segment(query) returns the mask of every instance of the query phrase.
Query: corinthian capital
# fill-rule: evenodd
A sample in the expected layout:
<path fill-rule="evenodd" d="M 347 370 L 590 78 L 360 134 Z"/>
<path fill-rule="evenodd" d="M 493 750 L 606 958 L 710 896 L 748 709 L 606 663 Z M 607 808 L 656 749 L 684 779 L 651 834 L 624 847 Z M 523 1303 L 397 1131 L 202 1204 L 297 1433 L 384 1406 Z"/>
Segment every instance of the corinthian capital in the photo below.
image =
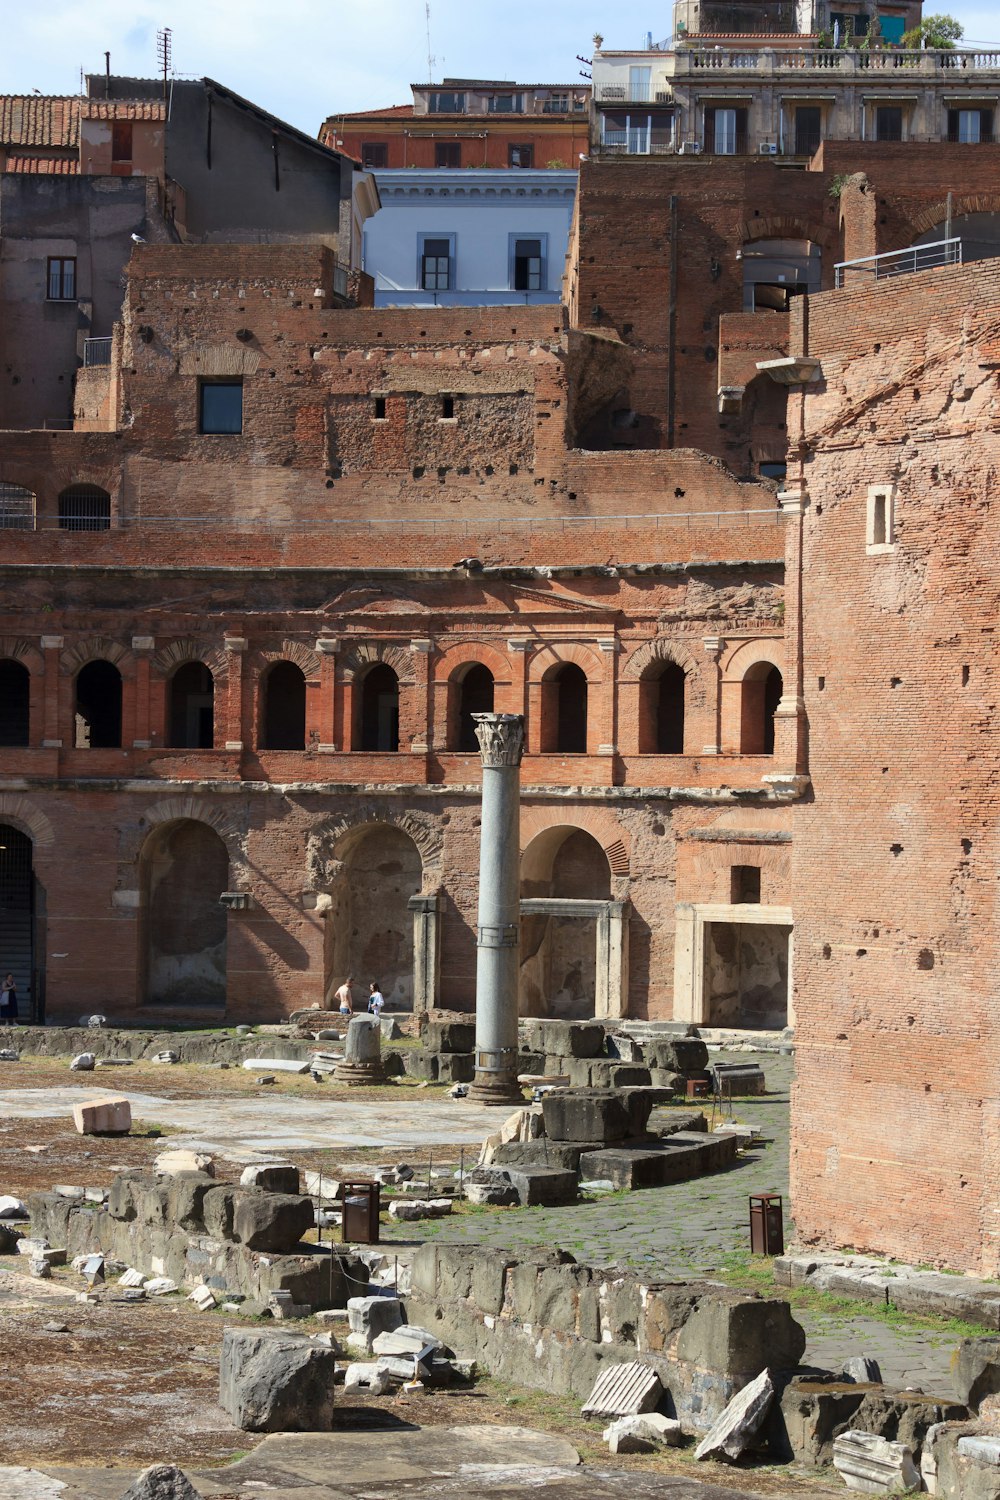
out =
<path fill-rule="evenodd" d="M 524 745 L 524 721 L 522 715 L 476 713 L 472 715 L 476 726 L 475 731 L 479 743 L 482 763 L 484 767 L 520 766 Z"/>

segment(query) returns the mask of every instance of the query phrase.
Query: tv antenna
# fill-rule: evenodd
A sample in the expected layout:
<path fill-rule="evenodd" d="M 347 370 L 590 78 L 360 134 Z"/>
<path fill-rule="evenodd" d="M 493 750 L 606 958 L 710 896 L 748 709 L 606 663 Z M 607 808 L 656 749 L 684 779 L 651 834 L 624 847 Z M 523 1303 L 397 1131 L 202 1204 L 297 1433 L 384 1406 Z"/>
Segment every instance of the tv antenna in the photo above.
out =
<path fill-rule="evenodd" d="M 427 80 L 430 84 L 433 80 L 433 72 L 434 64 L 436 60 L 433 56 L 431 50 L 431 40 L 430 17 L 431 13 L 430 0 L 425 0 L 425 18 L 426 34 L 427 56 Z"/>
<path fill-rule="evenodd" d="M 168 77 L 170 73 L 172 64 L 172 30 L 168 26 L 157 32 L 157 59 L 163 78 L 163 96 L 166 101 L 168 94 Z"/>

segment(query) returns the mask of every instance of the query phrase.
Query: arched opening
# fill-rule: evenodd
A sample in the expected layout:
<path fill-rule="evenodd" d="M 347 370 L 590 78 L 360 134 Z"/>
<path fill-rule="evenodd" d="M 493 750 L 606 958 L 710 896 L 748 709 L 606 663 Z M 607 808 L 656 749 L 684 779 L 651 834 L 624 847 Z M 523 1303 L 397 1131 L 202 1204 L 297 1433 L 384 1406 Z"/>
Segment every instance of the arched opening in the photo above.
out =
<path fill-rule="evenodd" d="M 820 291 L 822 272 L 822 250 L 820 245 L 805 239 L 763 239 L 744 243 L 741 253 L 743 272 L 743 311 L 750 312 L 765 310 L 787 311 L 793 296 Z"/>
<path fill-rule="evenodd" d="M 751 667 L 742 681 L 740 751 L 745 754 L 773 755 L 775 741 L 774 716 L 783 692 L 782 675 L 777 667 L 765 660 Z"/>
<path fill-rule="evenodd" d="M 122 677 L 118 669 L 107 660 L 95 660 L 86 664 L 77 675 L 75 702 L 75 748 L 117 748 L 121 746 L 122 717 Z"/>
<path fill-rule="evenodd" d="M 589 904 L 611 899 L 610 867 L 605 851 L 593 836 L 583 830 L 564 825 L 545 830 L 528 845 L 521 860 L 521 901 L 566 903 L 576 901 L 587 904 L 576 912 L 562 904 L 549 911 L 530 911 L 522 914 L 519 1007 L 521 1014 L 576 1019 L 594 1017 L 597 982 L 597 944 L 598 916 Z"/>
<path fill-rule="evenodd" d="M 452 696 L 455 700 L 455 710 L 449 744 L 458 751 L 477 752 L 479 748 L 473 714 L 494 712 L 494 676 L 488 668 L 478 663 L 471 663 L 460 677 L 453 678 L 451 684 Z"/>
<path fill-rule="evenodd" d="M 227 912 L 220 899 L 228 884 L 229 856 L 224 842 L 210 826 L 191 819 L 182 819 L 161 826 L 146 840 L 141 861 L 146 1004 L 181 1006 L 225 1006 L 226 994 L 226 958 Z"/>
<path fill-rule="evenodd" d="M 169 745 L 174 748 L 211 749 L 214 743 L 214 682 L 210 670 L 201 662 L 191 661 L 179 666 L 170 681 L 169 700 Z"/>
<path fill-rule="evenodd" d="M 674 661 L 664 660 L 652 664 L 643 675 L 640 681 L 639 751 L 643 754 L 662 754 L 679 755 L 684 753 L 685 670 Z"/>
<path fill-rule="evenodd" d="M 36 496 L 33 492 L 24 487 L 5 481 L 0 483 L 0 529 L 34 530 L 36 522 Z"/>
<path fill-rule="evenodd" d="M 363 1009 L 370 981 L 378 979 L 389 1010 L 411 1009 L 414 990 L 413 916 L 408 901 L 422 889 L 422 858 L 413 840 L 404 831 L 384 824 L 370 824 L 351 831 L 338 852 L 343 869 L 330 893 L 332 905 L 325 919 L 324 967 L 324 993 L 328 1004 L 339 985 L 350 975 L 355 977 L 354 1007 Z"/>
<path fill-rule="evenodd" d="M 30 674 L 23 664 L 10 659 L 2 659 L 0 663 L 0 746 L 25 746 L 29 745 L 30 699 Z"/>
<path fill-rule="evenodd" d="M 262 679 L 261 748 L 269 750 L 301 751 L 305 749 L 306 683 L 302 670 L 292 661 L 280 661 L 273 664 Z"/>
<path fill-rule="evenodd" d="M 9 971 L 14 977 L 16 989 L 18 1021 L 30 1020 L 33 1014 L 35 885 L 33 873 L 33 848 L 31 839 L 19 829 L 7 823 L 0 823 L 0 982 Z"/>
<path fill-rule="evenodd" d="M 937 243 L 946 237 L 959 238 L 962 243 L 962 262 L 976 261 L 1000 256 L 1000 212 L 981 212 L 954 216 L 949 223 L 944 220 L 918 236 L 913 242 L 917 247 Z"/>
<path fill-rule="evenodd" d="M 96 485 L 78 484 L 69 487 L 60 493 L 58 500 L 58 521 L 60 529 L 73 531 L 106 530 L 110 528 L 111 500 L 109 493 Z"/>
<path fill-rule="evenodd" d="M 371 667 L 364 678 L 361 689 L 360 720 L 360 750 L 397 752 L 399 746 L 399 682 L 395 671 L 383 662 Z"/>
<path fill-rule="evenodd" d="M 586 675 L 579 666 L 571 662 L 565 662 L 548 673 L 542 682 L 541 745 L 542 753 L 587 753 L 587 711 L 588 685 Z"/>

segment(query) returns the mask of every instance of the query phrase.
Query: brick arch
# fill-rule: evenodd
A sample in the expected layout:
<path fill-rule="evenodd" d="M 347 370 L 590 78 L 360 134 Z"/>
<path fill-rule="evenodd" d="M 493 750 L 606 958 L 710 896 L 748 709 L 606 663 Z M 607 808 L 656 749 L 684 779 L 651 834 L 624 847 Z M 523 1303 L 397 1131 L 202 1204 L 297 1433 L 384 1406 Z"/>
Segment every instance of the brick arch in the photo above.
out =
<path fill-rule="evenodd" d="M 627 878 L 630 873 L 630 839 L 612 812 L 599 808 L 573 808 L 522 806 L 520 824 L 521 856 L 534 839 L 551 828 L 563 826 L 570 832 L 578 830 L 589 833 L 602 848 L 608 860 L 612 875 Z"/>
<path fill-rule="evenodd" d="M 254 653 L 255 660 L 261 663 L 259 670 L 262 676 L 271 666 L 283 661 L 290 661 L 299 667 L 306 679 L 316 679 L 320 674 L 320 659 L 318 653 L 300 642 L 286 639 L 282 642 L 280 647 L 260 649 Z"/>
<path fill-rule="evenodd" d="M 704 654 L 699 655 L 687 642 L 667 637 L 657 637 L 637 646 L 626 659 L 620 671 L 620 682 L 640 680 L 655 663 L 668 662 L 680 666 L 693 683 L 699 681 L 704 661 Z"/>
<path fill-rule="evenodd" d="M 740 243 L 744 244 L 763 239 L 802 239 L 819 244 L 824 243 L 824 230 L 818 226 L 813 230 L 802 220 L 790 215 L 770 215 L 743 221 L 739 228 Z"/>
<path fill-rule="evenodd" d="M 975 213 L 1000 213 L 1000 192 L 987 192 L 953 197 L 951 211 L 952 219 Z M 915 212 L 908 221 L 910 229 L 915 237 L 937 226 L 942 225 L 948 214 L 947 199 L 943 198 L 933 205 L 926 206 Z"/>
<path fill-rule="evenodd" d="M 752 667 L 762 662 L 767 662 L 776 667 L 783 677 L 785 673 L 784 656 L 784 642 L 782 638 L 770 637 L 736 644 L 723 659 L 723 678 L 728 681 L 741 681 Z"/>
<path fill-rule="evenodd" d="M 74 676 L 82 667 L 95 660 L 106 660 L 120 669 L 134 665 L 134 658 L 131 650 L 120 643 L 109 638 L 97 636 L 85 639 L 61 652 L 60 663 L 61 671 Z"/>
<path fill-rule="evenodd" d="M 163 678 L 171 677 L 178 668 L 190 662 L 197 662 L 206 666 L 215 682 L 227 677 L 228 661 L 226 653 L 219 648 L 208 647 L 192 638 L 179 638 L 157 652 L 152 660 L 154 669 Z"/>
<path fill-rule="evenodd" d="M 511 662 L 505 654 L 492 645 L 471 642 L 456 645 L 446 649 L 439 658 L 435 675 L 435 682 L 450 681 L 460 667 L 473 664 L 488 667 L 497 683 L 505 683 L 511 681 L 512 671 Z"/>
<path fill-rule="evenodd" d="M 0 659 L 15 661 L 24 666 L 33 674 L 41 674 L 44 669 L 44 658 L 40 650 L 28 639 L 21 637 L 0 637 Z"/>
<path fill-rule="evenodd" d="M 577 642 L 553 642 L 540 646 L 533 652 L 529 662 L 529 681 L 538 683 L 555 668 L 568 662 L 578 665 L 583 671 L 589 685 L 603 682 L 605 674 L 604 662 L 599 651 Z"/>
<path fill-rule="evenodd" d="M 405 833 L 413 842 L 420 856 L 422 869 L 421 890 L 423 894 L 432 894 L 438 890 L 443 881 L 443 832 L 439 819 L 432 814 L 373 801 L 357 803 L 350 814 L 322 821 L 310 832 L 307 843 L 307 889 L 314 891 L 328 890 L 343 871 L 344 859 L 353 844 L 367 831 L 379 826 L 389 827 Z"/>
<path fill-rule="evenodd" d="M 360 642 L 343 657 L 342 678 L 347 682 L 358 680 L 373 666 L 380 663 L 391 667 L 395 672 L 400 684 L 411 684 L 416 680 L 412 657 L 407 648 L 391 642 Z"/>
<path fill-rule="evenodd" d="M 17 828 L 31 839 L 34 846 L 39 848 L 50 847 L 55 843 L 55 833 L 50 821 L 27 797 L 17 794 L 0 794 L 0 822 L 5 822 Z"/>
<path fill-rule="evenodd" d="M 203 798 L 194 795 L 177 798 L 164 798 L 145 809 L 134 832 L 133 860 L 146 845 L 151 835 L 168 823 L 189 820 L 206 824 L 218 834 L 226 846 L 230 857 L 231 878 L 248 872 L 246 853 L 246 829 L 234 814 Z"/>

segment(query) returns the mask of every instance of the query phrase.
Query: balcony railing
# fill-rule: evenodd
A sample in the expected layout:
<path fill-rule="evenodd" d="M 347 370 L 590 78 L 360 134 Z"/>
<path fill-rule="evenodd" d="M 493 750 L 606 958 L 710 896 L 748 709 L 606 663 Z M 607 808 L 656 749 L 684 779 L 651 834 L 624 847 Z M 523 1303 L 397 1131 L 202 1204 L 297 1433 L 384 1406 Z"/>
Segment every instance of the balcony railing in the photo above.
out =
<path fill-rule="evenodd" d="M 845 273 L 849 272 L 869 275 L 875 280 L 884 279 L 923 270 L 963 263 L 962 238 L 953 237 L 923 245 L 835 264 L 835 286 L 840 289 L 844 284 Z"/>
<path fill-rule="evenodd" d="M 650 85 L 631 85 L 618 70 L 618 82 L 610 69 L 604 70 L 599 59 L 595 65 L 594 98 L 601 105 L 660 102 L 676 79 L 723 73 L 739 76 L 752 72 L 757 80 L 806 75 L 829 77 L 834 72 L 842 81 L 853 76 L 862 81 L 871 74 L 931 78 L 956 85 L 959 74 L 1000 76 L 1000 50 L 905 50 L 889 48 L 878 50 L 793 47 L 713 46 L 698 44 L 656 58 Z M 650 55 L 636 52 L 637 60 Z"/>
<path fill-rule="evenodd" d="M 112 337 L 93 337 L 84 339 L 83 362 L 85 367 L 107 366 L 111 364 L 112 354 Z"/>

